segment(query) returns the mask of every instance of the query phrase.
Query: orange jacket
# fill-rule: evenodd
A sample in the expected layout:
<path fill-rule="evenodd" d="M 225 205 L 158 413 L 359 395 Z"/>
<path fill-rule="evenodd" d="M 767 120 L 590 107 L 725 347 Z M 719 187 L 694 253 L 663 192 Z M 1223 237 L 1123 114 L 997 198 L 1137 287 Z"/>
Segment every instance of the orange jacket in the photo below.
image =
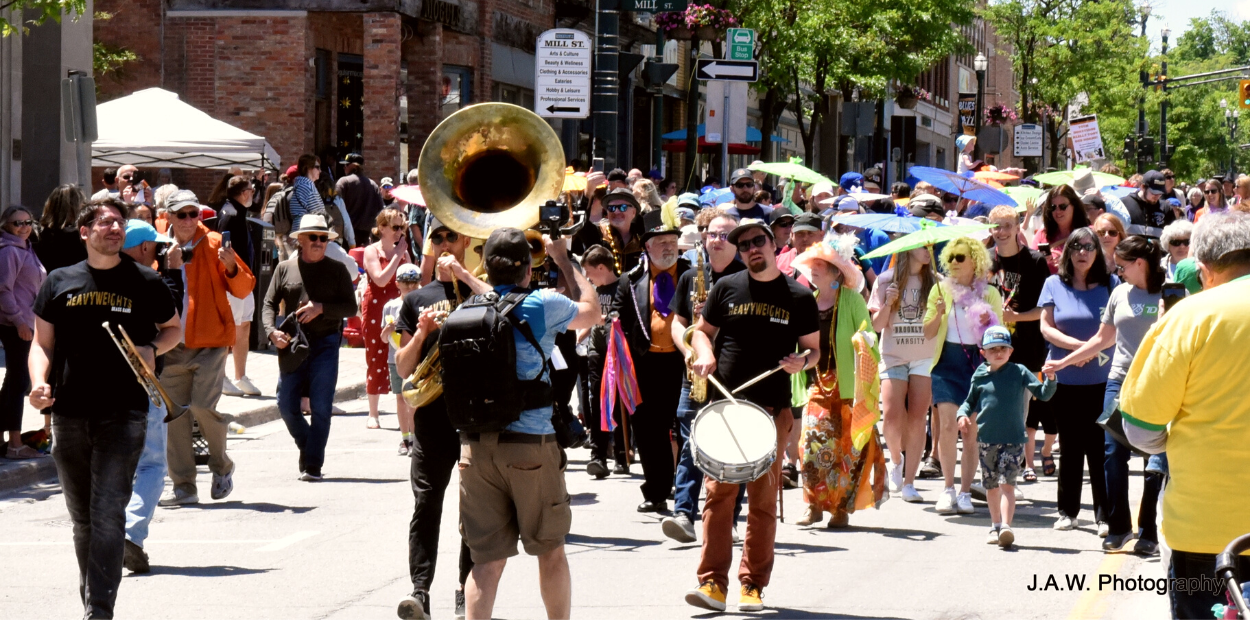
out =
<path fill-rule="evenodd" d="M 232 346 L 235 342 L 236 336 L 233 314 L 226 292 L 240 298 L 245 298 L 254 291 L 255 279 L 249 268 L 240 259 L 235 277 L 228 277 L 224 264 L 216 256 L 222 244 L 221 235 L 207 228 L 203 223 L 199 223 L 193 239 L 195 243 L 192 259 L 189 263 L 185 263 L 187 306 L 184 310 L 187 317 L 184 343 L 187 348 L 208 348 Z"/>

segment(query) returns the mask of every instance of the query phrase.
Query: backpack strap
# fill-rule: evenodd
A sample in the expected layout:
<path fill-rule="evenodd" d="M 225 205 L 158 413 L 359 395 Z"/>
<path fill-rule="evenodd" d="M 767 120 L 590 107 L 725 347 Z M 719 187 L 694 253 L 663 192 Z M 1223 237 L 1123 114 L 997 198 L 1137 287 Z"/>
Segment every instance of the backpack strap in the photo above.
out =
<path fill-rule="evenodd" d="M 515 308 L 519 307 L 526 297 L 534 291 L 530 290 L 514 290 L 503 297 L 496 305 L 496 310 L 509 321 L 538 352 L 543 361 L 543 365 L 549 372 L 553 371 L 550 361 L 545 354 L 527 321 L 518 318 L 511 313 Z"/>

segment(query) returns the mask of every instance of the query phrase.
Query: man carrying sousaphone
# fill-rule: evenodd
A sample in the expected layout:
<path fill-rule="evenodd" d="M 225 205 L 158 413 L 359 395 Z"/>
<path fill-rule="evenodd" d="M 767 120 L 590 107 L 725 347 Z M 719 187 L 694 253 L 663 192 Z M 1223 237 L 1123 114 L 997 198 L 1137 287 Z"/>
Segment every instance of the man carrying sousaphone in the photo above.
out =
<path fill-rule="evenodd" d="M 691 341 L 697 356 L 692 370 L 731 390 L 778 365 L 791 375 L 815 366 L 820 357 L 817 304 L 810 291 L 776 268 L 776 246 L 771 229 L 763 220 L 746 219 L 730 233 L 729 241 L 736 246 L 748 270 L 721 278 L 711 289 Z M 739 576 L 741 584 L 739 611 L 762 611 L 762 589 L 768 585 L 774 559 L 777 501 L 782 462 L 776 453 L 768 472 L 747 484 L 749 512 Z M 699 587 L 687 593 L 685 601 L 693 606 L 724 611 L 732 553 L 733 508 L 740 485 L 720 482 L 709 475 L 703 515 L 703 543 L 698 573 Z M 741 391 L 736 397 L 759 406 L 774 418 L 777 448 L 784 446 L 794 420 L 790 412 L 791 394 L 789 377 L 777 372 Z M 806 356 L 795 353 L 796 349 L 807 349 Z"/>

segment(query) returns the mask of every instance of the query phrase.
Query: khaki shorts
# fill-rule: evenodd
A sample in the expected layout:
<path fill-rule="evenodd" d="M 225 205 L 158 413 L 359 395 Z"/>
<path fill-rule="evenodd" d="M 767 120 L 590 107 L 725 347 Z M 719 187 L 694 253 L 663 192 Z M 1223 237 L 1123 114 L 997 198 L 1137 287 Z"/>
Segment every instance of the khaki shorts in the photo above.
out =
<path fill-rule="evenodd" d="M 478 441 L 470 441 L 462 435 L 459 467 L 460 489 L 460 532 L 470 549 L 474 563 L 485 563 L 517 555 L 517 540 L 521 541 L 527 554 L 539 556 L 562 546 L 571 526 L 570 497 L 565 488 L 564 471 L 567 462 L 553 435 L 542 443 L 498 443 L 498 433 L 483 433 Z"/>

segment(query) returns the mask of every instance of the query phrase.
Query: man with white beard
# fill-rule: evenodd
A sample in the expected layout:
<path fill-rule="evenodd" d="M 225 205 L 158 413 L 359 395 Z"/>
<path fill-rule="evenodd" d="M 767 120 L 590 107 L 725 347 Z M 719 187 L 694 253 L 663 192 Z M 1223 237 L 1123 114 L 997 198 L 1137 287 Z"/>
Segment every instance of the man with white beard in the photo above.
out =
<path fill-rule="evenodd" d="M 644 214 L 644 235 L 645 259 L 621 279 L 611 308 L 617 312 L 633 360 L 642 402 L 629 422 L 631 433 L 643 466 L 644 482 L 641 489 L 645 501 L 637 507 L 639 512 L 663 512 L 667 510 L 667 500 L 673 488 L 675 466 L 669 434 L 674 424 L 684 370 L 684 361 L 673 339 L 671 326 L 675 315 L 671 307 L 678 279 L 690 266 L 687 260 L 679 258 L 678 241 L 680 229 L 663 224 L 661 212 L 657 210 Z M 626 200 L 638 208 L 637 201 L 629 190 L 619 189 L 608 193 L 604 201 Z"/>

